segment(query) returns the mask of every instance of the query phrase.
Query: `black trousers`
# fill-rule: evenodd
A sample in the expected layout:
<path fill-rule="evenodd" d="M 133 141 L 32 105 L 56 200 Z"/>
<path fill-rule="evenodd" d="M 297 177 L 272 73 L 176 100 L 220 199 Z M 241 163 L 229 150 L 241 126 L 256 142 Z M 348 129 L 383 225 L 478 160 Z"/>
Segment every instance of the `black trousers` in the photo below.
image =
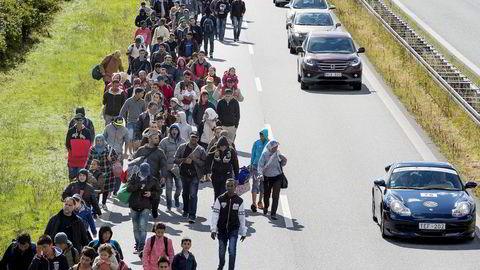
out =
<path fill-rule="evenodd" d="M 278 208 L 279 198 L 281 187 L 281 179 L 280 174 L 279 176 L 271 177 L 264 176 L 264 208 L 267 210 L 270 204 L 270 196 L 272 196 L 272 200 L 271 215 L 276 215 L 276 213 Z"/>
<path fill-rule="evenodd" d="M 217 198 L 221 195 L 226 192 L 226 183 L 227 179 L 231 178 L 231 175 L 229 174 L 220 174 L 212 173 L 211 179 L 212 177 L 212 183 L 214 191 L 214 202 L 215 202 Z"/>

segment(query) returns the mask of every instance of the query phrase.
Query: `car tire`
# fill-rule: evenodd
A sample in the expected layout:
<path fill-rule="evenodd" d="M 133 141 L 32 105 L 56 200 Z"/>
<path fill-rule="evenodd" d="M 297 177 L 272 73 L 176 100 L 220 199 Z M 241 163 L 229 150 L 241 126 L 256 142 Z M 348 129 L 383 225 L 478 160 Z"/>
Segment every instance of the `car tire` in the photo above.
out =
<path fill-rule="evenodd" d="M 296 55 L 297 54 L 296 49 L 295 47 L 291 46 L 290 47 L 290 53 Z"/>
<path fill-rule="evenodd" d="M 300 81 L 302 91 L 303 90 L 308 90 L 309 89 L 309 85 L 307 83 Z"/>
<path fill-rule="evenodd" d="M 380 225 L 380 230 L 382 238 L 386 239 L 390 237 L 386 234 L 386 231 L 384 227 L 384 223 L 383 212 L 381 212 L 381 218 L 380 216 L 381 220 Z"/>
<path fill-rule="evenodd" d="M 301 83 L 301 78 L 300 74 L 297 74 L 297 82 Z"/>
<path fill-rule="evenodd" d="M 378 220 L 376 216 L 375 215 L 375 204 L 373 198 L 372 201 L 372 220 L 376 223 L 378 223 Z"/>
<path fill-rule="evenodd" d="M 471 241 L 475 239 L 476 235 L 475 231 L 474 233 L 470 234 L 472 235 L 466 236 L 465 239 L 464 237 L 465 241 Z"/>
<path fill-rule="evenodd" d="M 287 40 L 287 48 L 290 49 L 291 49 L 291 45 L 289 40 Z"/>
<path fill-rule="evenodd" d="M 357 91 L 361 90 L 362 88 L 362 83 L 360 82 L 356 82 L 358 83 L 353 83 L 353 89 Z"/>

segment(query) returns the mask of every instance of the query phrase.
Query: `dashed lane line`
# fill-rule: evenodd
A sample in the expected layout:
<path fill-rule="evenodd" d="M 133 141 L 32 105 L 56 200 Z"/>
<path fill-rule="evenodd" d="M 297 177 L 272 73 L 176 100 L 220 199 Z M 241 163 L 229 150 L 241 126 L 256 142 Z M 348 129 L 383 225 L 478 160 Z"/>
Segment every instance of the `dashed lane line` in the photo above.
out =
<path fill-rule="evenodd" d="M 262 87 L 261 82 L 259 77 L 257 77 L 255 78 L 255 82 L 257 90 L 257 91 L 262 92 Z"/>
<path fill-rule="evenodd" d="M 282 207 L 285 224 L 287 228 L 292 228 L 294 227 L 289 206 L 288 201 L 287 195 L 282 195 L 284 194 L 280 195 L 280 199 Z"/>

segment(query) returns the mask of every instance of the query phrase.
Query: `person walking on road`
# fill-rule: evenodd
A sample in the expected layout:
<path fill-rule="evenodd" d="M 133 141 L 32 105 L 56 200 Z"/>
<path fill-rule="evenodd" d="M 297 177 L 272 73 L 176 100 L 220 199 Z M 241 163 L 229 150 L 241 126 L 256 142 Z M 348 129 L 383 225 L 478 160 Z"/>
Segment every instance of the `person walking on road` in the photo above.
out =
<path fill-rule="evenodd" d="M 234 0 L 231 4 L 231 17 L 233 25 L 234 39 L 235 42 L 239 40 L 242 25 L 243 21 L 243 17 L 246 11 L 245 2 L 242 0 Z"/>
<path fill-rule="evenodd" d="M 152 208 L 152 198 L 156 198 L 158 196 L 159 188 L 157 181 L 151 174 L 150 167 L 148 163 L 145 162 L 140 165 L 140 170 L 132 176 L 128 182 L 127 191 L 131 193 L 129 201 L 129 207 L 131 211 L 130 213 L 132 218 L 134 238 L 135 240 L 135 250 L 134 254 L 139 254 L 140 258 L 143 256 L 142 252 L 145 245 L 145 241 L 147 234 L 149 212 Z"/>
<path fill-rule="evenodd" d="M 54 246 L 52 238 L 48 235 L 43 235 L 38 238 L 37 244 L 37 252 L 32 261 L 28 269 L 29 270 L 49 270 L 53 269 L 58 270 L 67 270 L 69 269 L 67 260 L 60 249 Z"/>
<path fill-rule="evenodd" d="M 170 263 L 173 260 L 174 252 L 173 244 L 171 239 L 168 239 L 165 235 L 166 228 L 165 224 L 161 223 L 156 223 L 153 228 L 154 235 L 149 238 L 148 239 L 145 244 L 143 258 L 143 270 L 157 270 L 157 263 L 159 259 L 163 256 L 167 257 Z"/>
<path fill-rule="evenodd" d="M 216 22 L 218 37 L 219 41 L 222 42 L 224 41 L 227 17 L 231 9 L 231 7 L 228 1 L 226 0 L 219 0 L 216 4 L 215 8 L 215 12 L 217 19 L 217 24 Z"/>
<path fill-rule="evenodd" d="M 95 214 L 99 216 L 102 214 L 97 200 L 95 192 L 94 187 L 87 182 L 89 175 L 89 171 L 85 169 L 81 169 L 77 177 L 77 181 L 69 184 L 64 190 L 62 194 L 62 199 L 66 199 L 68 197 L 72 197 L 76 194 L 80 194 L 81 198 L 85 203 L 88 208 L 92 208 Z"/>
<path fill-rule="evenodd" d="M 103 225 L 99 230 L 98 235 L 98 239 L 93 240 L 87 245 L 92 248 L 93 248 L 96 253 L 101 244 L 107 243 L 110 244 L 115 250 L 117 253 L 120 259 L 123 260 L 124 256 L 120 245 L 116 240 L 112 240 L 113 232 L 110 226 L 106 225 Z"/>
<path fill-rule="evenodd" d="M 144 157 L 144 162 L 149 163 L 150 172 L 150 176 L 157 181 L 158 189 L 154 196 L 151 196 L 150 199 L 152 203 L 152 214 L 153 218 L 157 218 L 158 214 L 158 206 L 160 202 L 160 196 L 162 192 L 161 186 L 165 184 L 166 179 L 165 179 L 167 164 L 167 160 L 164 151 L 159 148 L 160 138 L 160 132 L 151 130 L 147 135 L 149 143 L 139 148 L 135 154 L 134 153 L 133 159 L 140 157 Z"/>
<path fill-rule="evenodd" d="M 211 175 L 212 183 L 214 191 L 214 201 L 222 194 L 226 192 L 225 187 L 227 179 L 232 178 L 232 170 L 235 177 L 236 178 L 239 172 L 239 167 L 238 158 L 236 153 L 230 146 L 228 141 L 226 137 L 220 137 L 220 138 L 214 147 L 208 152 L 206 166 L 207 170 Z"/>
<path fill-rule="evenodd" d="M 258 162 L 258 166 L 257 168 L 260 180 L 264 182 L 264 205 L 263 212 L 265 216 L 268 212 L 268 210 L 270 203 L 270 195 L 272 195 L 271 220 L 277 220 L 276 214 L 278 206 L 280 192 L 282 179 L 281 176 L 283 173 L 283 167 L 287 164 L 287 159 L 278 149 L 279 144 L 276 140 L 272 140 L 267 143 Z"/>
<path fill-rule="evenodd" d="M 88 158 L 88 152 L 92 144 L 93 139 L 90 130 L 87 129 L 84 124 L 84 118 L 82 114 L 77 114 L 74 119 L 75 123 L 73 127 L 68 130 L 66 138 L 66 147 L 68 151 L 68 165 L 69 179 L 71 180 L 77 177 L 79 170 L 83 168 Z"/>
<path fill-rule="evenodd" d="M 170 127 L 168 137 L 164 138 L 160 143 L 159 148 L 164 151 L 167 159 L 166 189 L 166 199 L 167 207 L 168 211 L 171 211 L 172 203 L 172 195 L 173 185 L 175 182 L 175 193 L 174 195 L 175 207 L 180 207 L 179 198 L 182 190 L 181 179 L 172 172 L 174 165 L 175 158 L 175 154 L 180 145 L 184 144 L 185 140 L 180 136 L 180 130 L 177 124 L 172 124 Z"/>
<path fill-rule="evenodd" d="M 93 270 L 92 265 L 96 256 L 97 256 L 96 251 L 92 248 L 88 247 L 84 247 L 80 254 L 80 262 L 72 267 L 70 270 Z"/>
<path fill-rule="evenodd" d="M 30 234 L 26 233 L 20 233 L 12 243 L 7 247 L 3 256 L 0 262 L 0 269 L 5 270 L 9 269 L 22 270 L 27 270 L 36 254 L 36 244 L 32 243 Z"/>
<path fill-rule="evenodd" d="M 182 181 L 183 192 L 182 195 L 184 208 L 183 209 L 183 217 L 188 218 L 189 223 L 195 223 L 197 207 L 199 179 L 203 178 L 206 155 L 206 151 L 198 143 L 198 135 L 195 131 L 190 134 L 190 141 L 181 145 L 178 149 L 175 155 L 175 162 L 180 168 L 180 174 Z"/>
<path fill-rule="evenodd" d="M 225 89 L 223 98 L 218 102 L 217 107 L 217 114 L 219 115 L 219 119 L 222 124 L 222 128 L 228 132 L 228 136 L 229 142 L 233 144 L 235 140 L 236 134 L 240 119 L 240 108 L 239 103 L 233 96 L 233 89 Z"/>
<path fill-rule="evenodd" d="M 209 57 L 213 59 L 214 47 L 214 40 L 216 25 L 216 19 L 211 13 L 210 9 L 207 9 L 204 16 L 202 17 L 200 22 L 200 26 L 203 32 L 204 52 L 207 53 L 209 52 Z M 210 47 L 210 50 L 207 49 Z"/>
<path fill-rule="evenodd" d="M 252 183 L 252 188 L 251 192 L 252 196 L 252 203 L 251 208 L 252 212 L 256 212 L 258 207 L 259 209 L 263 209 L 263 199 L 264 189 L 263 182 L 260 181 L 258 173 L 258 163 L 261 155 L 265 147 L 269 141 L 268 136 L 268 129 L 265 128 L 259 132 L 260 138 L 256 141 L 254 143 L 252 147 L 251 156 L 250 170 L 253 182 Z M 256 199 L 258 193 L 259 194 L 258 205 Z"/>
<path fill-rule="evenodd" d="M 124 70 L 121 59 L 121 53 L 118 49 L 115 52 L 109 55 L 104 58 L 100 65 L 100 71 L 103 76 L 103 79 L 106 87 L 110 82 L 112 82 L 112 78 L 113 74 L 119 72 L 123 72 Z"/>
<path fill-rule="evenodd" d="M 180 130 L 180 136 L 185 140 L 187 140 L 189 137 L 192 131 L 192 126 L 187 123 L 187 117 L 185 112 L 181 111 L 180 110 L 177 114 L 177 122 L 176 122 Z"/>
<path fill-rule="evenodd" d="M 112 86 L 104 93 L 103 98 L 103 103 L 104 107 L 102 111 L 105 122 L 105 126 L 111 123 L 114 118 L 119 115 L 121 109 L 126 99 L 126 95 L 123 93 L 125 92 L 119 89 L 120 81 L 115 76 L 112 82 Z"/>
<path fill-rule="evenodd" d="M 181 243 L 182 251 L 174 256 L 172 263 L 172 270 L 196 270 L 197 268 L 197 263 L 194 255 L 189 251 L 192 245 L 192 241 L 191 239 L 187 237 L 183 237 L 181 241 Z"/>
<path fill-rule="evenodd" d="M 74 213 L 76 202 L 72 197 L 67 197 L 64 202 L 64 207 L 57 214 L 50 218 L 45 230 L 44 234 L 48 235 L 53 239 L 58 232 L 64 232 L 77 250 L 81 250 L 83 246 L 87 246 L 89 241 L 88 234 L 82 220 Z"/>
<path fill-rule="evenodd" d="M 87 232 L 89 240 L 89 242 L 94 238 L 96 238 L 97 234 L 96 225 L 95 221 L 93 218 L 92 212 L 91 208 L 86 206 L 85 202 L 82 199 L 81 195 L 77 193 L 72 196 L 75 199 L 76 203 L 75 210 L 75 214 L 81 218 Z M 90 233 L 89 231 L 90 228 Z"/>
<path fill-rule="evenodd" d="M 236 187 L 236 183 L 234 179 L 229 179 L 226 183 L 226 187 L 227 191 L 216 199 L 212 210 L 211 227 L 211 237 L 214 241 L 216 237 L 218 237 L 219 247 L 219 261 L 218 270 L 222 270 L 225 264 L 225 254 L 228 246 L 229 259 L 228 270 L 235 270 L 236 252 L 236 247 L 238 235 L 242 237 L 239 239 L 243 242 L 245 240 L 247 232 L 244 207 L 242 198 L 235 193 Z"/>
<path fill-rule="evenodd" d="M 102 207 L 104 210 L 108 210 L 106 204 L 109 193 L 114 191 L 115 187 L 115 181 L 112 169 L 113 162 L 117 160 L 117 153 L 105 142 L 105 138 L 103 134 L 98 134 L 95 138 L 95 144 L 90 149 L 88 158 L 87 163 L 85 167 L 87 170 L 91 165 L 93 159 L 98 160 L 98 166 L 97 171 L 104 176 L 103 177 L 104 187 L 102 195 Z"/>
<path fill-rule="evenodd" d="M 71 267 L 79 262 L 80 257 L 79 254 L 78 250 L 74 247 L 73 246 L 70 240 L 68 240 L 67 236 L 64 232 L 60 232 L 55 235 L 54 239 L 54 243 L 56 247 L 60 249 L 67 260 L 68 266 Z"/>
<path fill-rule="evenodd" d="M 127 145 L 127 148 L 125 152 L 129 151 L 131 155 L 135 151 L 136 151 L 139 146 L 139 140 L 135 140 L 134 134 L 136 126 L 136 122 L 138 118 L 142 112 L 146 111 L 146 106 L 145 102 L 143 98 L 144 92 L 144 88 L 136 88 L 134 91 L 134 96 L 126 100 L 120 111 L 120 116 L 127 120 L 127 126 L 128 136 L 130 140 Z"/>
<path fill-rule="evenodd" d="M 119 160 L 123 169 L 123 161 L 127 156 L 127 149 L 124 145 L 128 146 L 131 139 L 129 135 L 128 129 L 124 125 L 124 120 L 121 116 L 117 116 L 111 123 L 106 126 L 103 134 L 106 142 L 116 153 L 118 155 L 117 160 Z M 113 194 L 116 195 L 116 193 L 120 187 L 121 184 L 119 176 L 114 176 L 114 187 Z"/>

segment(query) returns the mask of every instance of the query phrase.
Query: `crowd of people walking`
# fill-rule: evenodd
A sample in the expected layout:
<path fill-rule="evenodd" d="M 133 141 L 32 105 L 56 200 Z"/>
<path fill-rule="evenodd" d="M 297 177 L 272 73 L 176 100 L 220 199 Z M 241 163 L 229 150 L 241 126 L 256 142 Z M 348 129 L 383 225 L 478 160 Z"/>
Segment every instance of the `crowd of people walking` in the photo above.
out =
<path fill-rule="evenodd" d="M 226 250 L 229 254 L 228 270 L 235 268 L 237 238 L 244 241 L 247 235 L 245 201 L 235 192 L 240 168 L 235 142 L 240 122 L 240 103 L 244 100 L 235 66 L 217 75 L 217 70 L 208 59 L 214 60 L 214 39 L 224 43 L 227 19 L 230 15 L 234 34 L 233 42 L 239 41 L 245 8 L 244 0 L 153 0 L 148 3 L 142 2 L 135 20 L 136 29 L 132 44 L 125 50 L 129 61 L 123 66 L 120 49 L 105 57 L 99 66 L 99 72 L 104 82 L 102 103 L 103 129 L 95 129 L 92 120 L 87 117 L 85 108 L 78 107 L 69 125 L 65 143 L 68 154 L 68 176 L 71 180 L 61 196 L 65 206 L 50 219 L 42 236 L 34 244 L 29 233 L 20 233 L 7 249 L 0 263 L 0 270 L 41 270 L 128 269 L 128 262 L 124 260 L 124 250 L 114 238 L 113 229 L 106 225 L 96 228 L 96 220 L 109 210 L 106 203 L 108 198 L 126 196 L 133 228 L 136 254 L 141 258 L 144 270 L 165 269 L 197 269 L 197 259 L 190 250 L 194 241 L 186 236 L 180 241 L 181 251 L 175 255 L 175 243 L 166 236 L 166 221 L 154 223 L 154 235 L 146 238 L 150 213 L 155 220 L 159 217 L 158 211 L 171 211 L 173 207 L 181 209 L 186 222 L 193 224 L 197 221 L 199 183 L 211 181 L 214 195 L 212 202 L 211 238 L 219 242 L 218 269 L 224 269 Z M 271 203 L 270 218 L 275 220 L 286 157 L 278 151 L 279 143 L 268 138 L 268 130 L 264 129 L 259 134 L 252 147 L 249 171 L 252 178 L 251 211 L 256 212 L 260 208 L 266 216 Z M 160 199 L 165 189 L 166 209 L 159 209 Z"/>

